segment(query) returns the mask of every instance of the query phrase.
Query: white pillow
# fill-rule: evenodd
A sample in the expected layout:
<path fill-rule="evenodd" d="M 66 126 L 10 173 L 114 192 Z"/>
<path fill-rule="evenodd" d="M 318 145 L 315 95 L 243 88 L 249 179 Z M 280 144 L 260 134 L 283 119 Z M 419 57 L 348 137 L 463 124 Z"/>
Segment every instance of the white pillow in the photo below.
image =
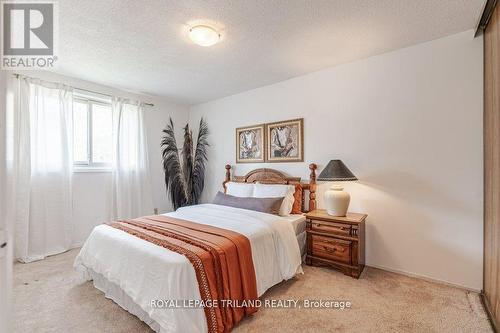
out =
<path fill-rule="evenodd" d="M 252 183 L 245 183 L 229 182 L 227 183 L 226 184 L 226 194 L 238 197 L 253 197 L 254 187 L 255 185 Z"/>
<path fill-rule="evenodd" d="M 253 195 L 253 197 L 258 198 L 267 198 L 284 197 L 283 201 L 281 205 L 279 215 L 282 216 L 287 216 L 291 213 L 294 201 L 295 186 L 291 185 L 271 184 L 255 184 Z"/>

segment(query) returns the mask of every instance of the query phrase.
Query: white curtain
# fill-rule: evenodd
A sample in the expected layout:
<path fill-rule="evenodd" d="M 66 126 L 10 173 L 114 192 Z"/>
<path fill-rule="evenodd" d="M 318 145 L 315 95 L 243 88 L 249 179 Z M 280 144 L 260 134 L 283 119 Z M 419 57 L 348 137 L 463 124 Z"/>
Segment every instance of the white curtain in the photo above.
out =
<path fill-rule="evenodd" d="M 114 97 L 113 102 L 113 177 L 112 202 L 111 219 L 118 219 L 133 218 L 145 215 L 149 215 L 153 214 L 153 205 L 149 173 L 149 166 L 146 135 L 144 125 L 144 112 L 142 104 Z"/>
<path fill-rule="evenodd" d="M 16 102 L 11 123 L 11 153 L 8 171 L 13 183 L 11 214 L 15 224 L 15 257 L 24 262 L 29 262 L 41 259 L 47 256 L 63 252 L 69 249 L 71 244 L 72 198 L 71 182 L 72 176 L 72 89 L 66 86 L 23 77 L 19 77 Z"/>

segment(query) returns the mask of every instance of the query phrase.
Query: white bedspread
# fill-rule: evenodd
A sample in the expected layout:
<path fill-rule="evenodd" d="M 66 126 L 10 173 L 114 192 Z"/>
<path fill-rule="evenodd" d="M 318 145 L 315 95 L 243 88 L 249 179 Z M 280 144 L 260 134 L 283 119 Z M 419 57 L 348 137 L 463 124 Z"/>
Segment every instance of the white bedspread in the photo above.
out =
<path fill-rule="evenodd" d="M 203 309 L 155 309 L 150 306 L 152 300 L 174 300 L 201 299 L 194 269 L 189 261 L 181 255 L 106 225 L 101 225 L 94 228 L 74 262 L 75 268 L 84 274 L 85 279 L 90 279 L 89 269 L 94 271 L 118 286 L 161 327 L 161 332 L 207 332 L 207 325 Z M 250 240 L 259 297 L 271 286 L 302 272 L 300 251 L 293 227 L 289 222 L 277 216 L 248 210 L 210 204 L 203 204 L 198 206 L 185 207 L 166 215 L 199 223 L 211 225 L 241 233 Z"/>

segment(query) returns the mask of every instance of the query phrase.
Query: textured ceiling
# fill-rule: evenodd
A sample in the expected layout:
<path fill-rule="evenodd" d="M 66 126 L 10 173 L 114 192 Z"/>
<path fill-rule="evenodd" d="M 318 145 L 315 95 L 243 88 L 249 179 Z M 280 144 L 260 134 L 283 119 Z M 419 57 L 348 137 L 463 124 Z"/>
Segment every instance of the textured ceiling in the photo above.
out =
<path fill-rule="evenodd" d="M 60 46 L 57 72 L 63 74 L 132 91 L 164 96 L 180 102 L 194 104 L 219 98 L 328 67 L 475 28 L 485 0 L 241 0 L 233 1 L 181 0 L 60 0 L 59 4 L 60 12 Z M 221 29 L 224 41 L 212 47 L 206 48 L 191 44 L 186 34 L 188 25 L 193 22 L 210 23 Z"/>

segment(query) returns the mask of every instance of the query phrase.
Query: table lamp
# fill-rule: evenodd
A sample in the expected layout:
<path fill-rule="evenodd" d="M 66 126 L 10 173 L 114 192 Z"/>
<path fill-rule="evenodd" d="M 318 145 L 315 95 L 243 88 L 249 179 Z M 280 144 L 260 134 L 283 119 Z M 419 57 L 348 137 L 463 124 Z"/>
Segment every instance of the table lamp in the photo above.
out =
<path fill-rule="evenodd" d="M 324 193 L 324 198 L 327 214 L 334 216 L 346 216 L 346 215 L 350 200 L 350 196 L 348 192 L 343 191 L 343 186 L 339 184 L 334 184 Z M 321 172 L 317 180 L 322 181 L 354 181 L 358 180 L 354 175 L 341 160 L 331 160 Z"/>

